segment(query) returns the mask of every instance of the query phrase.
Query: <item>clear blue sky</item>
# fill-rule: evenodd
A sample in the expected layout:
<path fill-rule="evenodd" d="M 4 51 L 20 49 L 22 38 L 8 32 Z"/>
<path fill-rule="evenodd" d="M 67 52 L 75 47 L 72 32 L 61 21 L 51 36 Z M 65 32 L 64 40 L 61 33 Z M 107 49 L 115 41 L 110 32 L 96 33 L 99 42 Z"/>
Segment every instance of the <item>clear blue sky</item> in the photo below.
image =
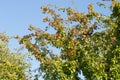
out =
<path fill-rule="evenodd" d="M 8 35 L 15 35 L 17 34 L 22 35 L 27 33 L 28 32 L 27 29 L 30 24 L 32 24 L 38 27 L 44 27 L 44 24 L 42 22 L 43 15 L 41 13 L 40 6 L 45 5 L 47 4 L 45 3 L 56 4 L 58 6 L 72 6 L 70 1 L 72 0 L 1 0 L 0 3 L 0 32 L 7 31 Z M 78 1 L 76 0 L 77 6 L 77 7 L 81 8 L 82 11 L 86 11 L 85 10 L 84 6 L 85 8 L 89 2 L 95 2 L 95 0 L 78 0 Z"/>
<path fill-rule="evenodd" d="M 54 5 L 54 4 L 58 6 L 69 7 L 77 7 L 78 10 L 84 12 L 88 11 L 87 10 L 87 5 L 91 3 L 95 3 L 94 4 L 98 1 L 103 1 L 101 0 L 74 0 L 76 5 L 77 6 L 73 6 L 72 2 L 71 1 L 73 0 L 0 0 L 0 33 L 5 32 L 6 32 L 7 35 L 11 36 L 15 35 L 19 35 L 21 36 L 26 34 L 30 32 L 27 30 L 29 25 L 31 24 L 39 28 L 43 28 L 42 29 L 46 26 L 45 25 L 42 21 L 43 15 L 41 12 L 40 7 L 44 5 L 46 5 L 46 3 L 49 3 Z M 15 48 L 18 44 L 17 41 L 11 40 L 10 46 L 11 48 Z M 98 6 L 95 6 L 95 9 L 106 14 L 108 14 L 110 13 L 106 11 L 102 11 L 102 9 L 98 9 Z M 105 2 L 105 3 L 109 4 L 110 2 L 109 1 Z"/>

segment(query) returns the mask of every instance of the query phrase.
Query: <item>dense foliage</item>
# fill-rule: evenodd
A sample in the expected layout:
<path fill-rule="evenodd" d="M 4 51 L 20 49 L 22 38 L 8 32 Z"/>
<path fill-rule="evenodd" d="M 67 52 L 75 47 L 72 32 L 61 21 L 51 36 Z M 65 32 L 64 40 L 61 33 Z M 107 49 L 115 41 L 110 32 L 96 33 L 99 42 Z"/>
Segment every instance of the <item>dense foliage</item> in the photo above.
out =
<path fill-rule="evenodd" d="M 0 36 L 0 80 L 25 80 L 26 78 L 26 76 L 24 71 L 27 67 L 28 69 L 28 65 L 29 64 L 25 63 L 24 58 L 23 56 L 17 53 L 13 53 L 9 50 L 8 46 L 8 42 L 9 40 L 7 36 L 5 34 L 1 33 Z"/>
<path fill-rule="evenodd" d="M 70 8 L 56 8 L 58 9 L 57 13 L 59 11 L 63 11 L 63 13 L 59 14 L 56 13 L 56 10 L 54 10 L 48 6 L 44 6 L 40 8 L 43 10 L 43 14 L 49 14 L 49 16 L 45 17 L 43 21 L 48 23 L 49 27 L 46 27 L 46 31 L 44 31 L 35 27 L 31 25 L 30 24 L 29 30 L 34 32 L 33 33 L 26 35 L 20 39 L 20 44 L 24 44 L 28 50 L 30 52 L 35 56 L 38 61 L 40 61 L 40 72 L 42 72 L 43 78 L 46 80 L 80 80 L 79 74 L 81 74 L 81 70 L 87 80 L 115 80 L 120 79 L 120 2 L 115 1 L 117 0 L 112 0 L 112 3 L 109 9 L 112 12 L 111 15 L 104 15 L 94 10 L 94 5 L 90 4 L 89 6 L 88 4 L 88 13 L 83 13 L 76 11 L 69 7 Z M 56 54 L 56 50 L 52 51 L 48 49 L 51 46 L 60 50 L 60 54 Z M 52 28 L 56 31 L 55 32 L 54 34 L 48 33 L 47 30 L 50 26 Z M 67 16 L 61 16 L 64 12 Z M 101 6 L 103 4 L 99 3 L 100 7 Z"/>

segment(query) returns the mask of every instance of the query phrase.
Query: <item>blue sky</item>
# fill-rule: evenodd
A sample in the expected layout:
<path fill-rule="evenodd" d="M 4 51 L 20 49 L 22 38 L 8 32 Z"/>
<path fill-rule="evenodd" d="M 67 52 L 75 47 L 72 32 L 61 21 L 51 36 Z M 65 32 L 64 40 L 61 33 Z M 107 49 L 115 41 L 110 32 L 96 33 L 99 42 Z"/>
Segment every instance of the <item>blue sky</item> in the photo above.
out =
<path fill-rule="evenodd" d="M 77 10 L 84 12 L 87 12 L 87 5 L 91 3 L 95 4 L 96 2 L 101 1 L 103 0 L 74 0 L 75 4 L 75 5 L 74 7 L 71 1 L 73 0 L 0 0 L 0 33 L 5 32 L 6 32 L 7 35 L 11 36 L 15 35 L 19 35 L 21 36 L 29 33 L 28 29 L 27 31 L 29 25 L 31 24 L 39 28 L 43 28 L 42 29 L 47 25 L 42 22 L 42 19 L 44 16 L 41 11 L 40 8 L 40 7 L 49 3 L 50 4 L 51 4 L 64 7 L 73 7 L 73 8 L 77 7 Z M 17 41 L 13 40 L 11 40 L 10 45 L 9 43 L 10 48 L 14 48 L 19 45 L 18 44 Z M 109 14 L 109 11 L 105 11 L 105 10 L 103 11 L 102 9 L 98 9 L 98 6 L 95 5 L 95 9 L 100 12 L 102 12 L 106 14 Z M 109 1 L 105 1 L 107 2 L 103 2 L 109 4 L 111 3 Z"/>
<path fill-rule="evenodd" d="M 42 22 L 43 15 L 41 13 L 40 6 L 45 5 L 47 4 L 45 3 L 56 4 L 58 6 L 63 6 L 68 7 L 70 6 L 75 7 L 71 4 L 71 0 L 18 0 L 20 1 L 16 0 L 3 0 L 1 1 L 0 2 L 0 32 L 7 31 L 8 34 L 11 35 L 17 34 L 22 35 L 27 33 L 27 29 L 30 24 L 32 24 L 38 27 L 44 27 L 44 24 Z M 90 3 L 96 3 L 96 1 L 102 1 L 100 0 L 75 0 L 75 3 L 77 7 L 77 9 L 83 12 L 86 12 L 87 8 L 87 5 Z"/>
<path fill-rule="evenodd" d="M 43 16 L 40 9 L 40 6 L 46 5 L 46 3 L 54 4 L 58 6 L 63 6 L 67 7 L 71 6 L 74 7 L 71 2 L 73 0 L 1 0 L 0 3 L 0 32 L 6 31 L 8 35 L 18 35 L 16 34 L 22 35 L 28 33 L 28 30 L 27 29 L 30 24 L 32 24 L 36 26 L 37 27 L 41 27 L 39 28 L 45 27 L 43 22 L 42 21 Z M 78 10 L 84 12 L 88 11 L 87 10 L 87 5 L 91 3 L 96 3 L 96 1 L 103 1 L 101 0 L 74 0 L 75 3 Z"/>

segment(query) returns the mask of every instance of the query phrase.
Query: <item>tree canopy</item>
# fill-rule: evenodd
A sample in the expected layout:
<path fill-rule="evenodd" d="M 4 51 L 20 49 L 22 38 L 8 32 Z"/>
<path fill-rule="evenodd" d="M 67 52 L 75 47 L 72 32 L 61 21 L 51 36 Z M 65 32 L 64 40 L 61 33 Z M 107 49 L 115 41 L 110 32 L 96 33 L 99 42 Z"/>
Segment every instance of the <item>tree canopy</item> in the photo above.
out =
<path fill-rule="evenodd" d="M 27 75 L 25 73 L 25 69 L 29 68 L 28 67 L 28 63 L 26 62 L 25 61 L 23 55 L 19 54 L 20 53 L 15 53 L 11 52 L 9 48 L 8 47 L 8 43 L 9 39 L 5 34 L 1 33 L 0 36 L 0 80 L 23 80 L 27 79 Z"/>
<path fill-rule="evenodd" d="M 86 79 L 87 80 L 115 80 L 120 79 L 120 27 L 120 2 L 116 1 L 117 0 L 112 0 L 112 4 L 110 5 L 108 10 L 111 10 L 111 15 L 105 15 L 94 10 L 94 5 L 92 4 L 88 5 L 88 13 L 83 13 L 75 10 L 69 7 L 67 8 L 56 8 L 58 11 L 57 11 L 48 6 L 42 6 L 41 8 L 43 12 L 43 14 L 50 14 L 42 20 L 47 23 L 48 23 L 48 28 L 47 26 L 45 31 L 40 29 L 32 25 L 30 25 L 29 30 L 34 32 L 30 34 L 26 35 L 21 38 L 19 42 L 20 44 L 24 44 L 28 50 L 30 52 L 35 56 L 38 61 L 40 61 L 40 72 L 44 74 L 42 74 L 44 80 L 80 80 L 79 74 L 81 74 L 81 70 L 82 71 Z M 53 51 L 49 50 L 50 46 L 54 47 L 60 50 L 60 54 L 56 54 L 56 50 Z M 56 33 L 52 34 L 47 31 L 49 27 L 54 29 Z M 61 16 L 64 12 L 67 16 L 65 17 Z M 64 11 L 59 14 L 56 12 L 60 11 Z M 102 6 L 101 2 L 99 5 Z"/>

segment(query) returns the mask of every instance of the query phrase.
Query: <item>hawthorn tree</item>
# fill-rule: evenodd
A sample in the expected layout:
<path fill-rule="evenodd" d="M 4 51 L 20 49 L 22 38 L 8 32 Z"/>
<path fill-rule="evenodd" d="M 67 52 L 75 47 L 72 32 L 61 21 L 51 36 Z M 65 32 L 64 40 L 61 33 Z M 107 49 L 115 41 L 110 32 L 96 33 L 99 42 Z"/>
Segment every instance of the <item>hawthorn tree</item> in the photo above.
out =
<path fill-rule="evenodd" d="M 9 38 L 4 34 L 2 33 L 0 33 L 0 80 L 23 80 L 27 79 L 27 75 L 25 73 L 25 69 L 29 68 L 28 67 L 28 63 L 25 62 L 24 59 L 23 55 L 21 55 L 18 53 L 14 53 L 9 50 L 8 45 Z"/>
<path fill-rule="evenodd" d="M 73 9 L 69 7 L 70 8 L 55 8 L 59 11 L 57 11 L 48 6 L 42 6 L 41 8 L 43 12 L 43 14 L 49 14 L 49 16 L 45 17 L 43 21 L 48 23 L 49 27 L 53 28 L 55 31 L 54 35 L 50 33 L 46 30 L 43 30 L 35 27 L 32 25 L 30 25 L 29 30 L 34 32 L 30 34 L 26 35 L 21 38 L 19 42 L 20 44 L 24 44 L 28 50 L 30 52 L 35 56 L 38 61 L 40 61 L 40 72 L 44 74 L 42 74 L 44 80 L 80 80 L 79 73 L 80 75 L 82 70 L 84 76 L 85 76 L 86 80 L 115 80 L 120 79 L 120 2 L 116 1 L 117 0 L 112 0 L 112 4 L 110 5 L 109 10 L 111 10 L 111 15 L 104 15 L 94 10 L 94 5 L 92 4 L 88 5 L 88 13 L 83 13 L 76 11 Z M 56 50 L 52 51 L 48 49 L 50 46 L 54 47 L 60 50 L 60 54 L 56 54 Z M 65 17 L 61 16 L 64 12 L 67 16 Z M 61 11 L 62 9 L 63 13 L 59 14 L 56 12 Z M 100 7 L 101 6 L 103 4 L 99 3 Z"/>

